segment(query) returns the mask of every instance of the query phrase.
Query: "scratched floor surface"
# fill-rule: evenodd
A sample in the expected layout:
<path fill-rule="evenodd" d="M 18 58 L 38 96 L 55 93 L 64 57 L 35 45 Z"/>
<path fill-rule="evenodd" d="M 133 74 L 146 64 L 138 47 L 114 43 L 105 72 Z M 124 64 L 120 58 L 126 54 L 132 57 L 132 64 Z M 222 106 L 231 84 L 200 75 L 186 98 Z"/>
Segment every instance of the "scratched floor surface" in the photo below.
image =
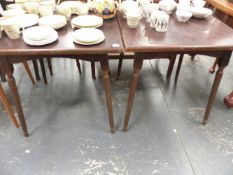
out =
<path fill-rule="evenodd" d="M 188 56 L 184 61 L 177 84 L 174 83 L 174 73 L 169 84 L 166 77 L 167 60 L 146 61 L 143 66 L 133 108 L 128 132 L 122 132 L 123 119 L 126 106 L 129 82 L 132 70 L 132 61 L 125 61 L 122 70 L 120 81 L 115 81 L 114 77 L 116 73 L 117 62 L 110 61 L 111 70 L 113 95 L 113 104 L 115 123 L 117 130 L 115 134 L 110 134 L 99 65 L 97 63 L 97 80 L 91 79 L 90 63 L 82 62 L 83 75 L 79 76 L 74 59 L 53 59 L 54 77 L 48 76 L 48 86 L 40 80 L 35 87 L 30 82 L 21 64 L 15 66 L 15 76 L 19 90 L 28 127 L 30 134 L 30 138 L 23 137 L 21 131 L 14 128 L 8 119 L 1 103 L 0 106 L 0 175 L 152 175 L 233 175 L 233 110 L 226 109 L 222 102 L 223 97 L 233 89 L 233 60 L 226 70 L 208 124 L 204 127 L 201 123 L 214 76 L 208 73 L 208 69 L 212 61 L 206 57 L 196 56 L 195 60 L 191 62 Z M 7 85 L 2 84 L 8 96 L 10 95 Z"/>

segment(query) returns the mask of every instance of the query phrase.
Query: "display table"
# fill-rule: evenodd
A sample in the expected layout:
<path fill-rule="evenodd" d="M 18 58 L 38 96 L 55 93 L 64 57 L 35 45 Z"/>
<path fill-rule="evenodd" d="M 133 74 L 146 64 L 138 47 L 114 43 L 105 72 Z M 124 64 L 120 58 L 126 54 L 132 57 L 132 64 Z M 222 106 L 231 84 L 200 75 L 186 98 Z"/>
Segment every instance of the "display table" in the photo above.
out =
<path fill-rule="evenodd" d="M 188 54 L 193 55 L 198 54 L 212 56 L 208 58 L 219 57 L 219 67 L 215 77 L 203 120 L 203 124 L 206 124 L 210 114 L 221 79 L 225 68 L 228 64 L 230 59 L 233 47 L 233 30 L 215 17 L 210 17 L 204 20 L 196 19 L 192 18 L 188 23 L 179 23 L 173 14 L 170 17 L 167 31 L 163 33 L 156 32 L 154 28 L 150 27 L 149 23 L 142 19 L 139 25 L 136 29 L 129 29 L 126 20 L 119 13 L 118 18 L 121 30 L 122 37 L 126 52 L 134 52 L 135 54 L 132 78 L 129 91 L 128 102 L 125 117 L 124 130 L 127 130 L 130 115 L 140 72 L 144 59 L 159 59 L 171 56 L 175 59 L 175 55 L 180 54 Z"/>
<path fill-rule="evenodd" d="M 215 11 L 215 15 L 226 24 L 232 28 L 233 28 L 233 3 L 229 2 L 228 2 L 225 0 L 208 0 L 208 3 L 212 6 L 214 7 Z M 229 95 L 224 98 L 224 103 L 225 103 L 227 107 L 233 107 L 233 90 Z M 214 64 L 210 69 L 210 70 L 214 70 L 218 62 L 216 60 Z"/>
<path fill-rule="evenodd" d="M 109 75 L 109 71 L 108 54 L 113 53 L 123 53 L 123 45 L 121 41 L 121 36 L 117 20 L 116 18 L 110 21 L 105 21 L 103 25 L 99 28 L 104 32 L 106 38 L 105 41 L 97 45 L 87 46 L 83 46 L 73 43 L 73 30 L 70 25 L 68 25 L 62 29 L 58 31 L 59 36 L 58 41 L 48 45 L 42 46 L 30 46 L 25 43 L 22 38 L 14 40 L 10 40 L 4 33 L 3 37 L 0 40 L 0 62 L 2 69 L 2 71 L 6 74 L 8 83 L 16 105 L 16 109 L 18 114 L 19 120 L 23 130 L 25 136 L 28 136 L 28 132 L 20 99 L 17 88 L 10 65 L 14 63 L 35 59 L 49 57 L 57 57 L 61 59 L 68 58 L 80 59 L 88 61 L 96 61 L 100 62 L 101 66 L 104 87 L 108 112 L 110 126 L 112 133 L 114 130 L 114 124 L 112 106 L 112 99 L 110 83 Z"/>

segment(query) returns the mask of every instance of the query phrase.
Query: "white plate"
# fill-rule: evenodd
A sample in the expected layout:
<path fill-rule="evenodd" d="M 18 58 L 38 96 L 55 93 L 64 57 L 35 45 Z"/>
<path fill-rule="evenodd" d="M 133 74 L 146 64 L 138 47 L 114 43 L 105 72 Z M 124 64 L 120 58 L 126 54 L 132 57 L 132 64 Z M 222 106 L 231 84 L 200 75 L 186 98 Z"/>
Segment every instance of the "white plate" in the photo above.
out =
<path fill-rule="evenodd" d="M 102 37 L 97 41 L 89 43 L 83 42 L 78 41 L 74 39 L 73 41 L 78 44 L 83 45 L 87 45 L 85 46 L 98 44 L 104 41 L 105 40 L 105 36 L 104 36 Z"/>
<path fill-rule="evenodd" d="M 21 9 L 10 9 L 8 10 L 2 11 L 1 13 L 3 17 L 10 17 L 17 16 L 25 14 L 25 11 Z"/>
<path fill-rule="evenodd" d="M 49 38 L 43 40 L 37 41 L 31 40 L 27 38 L 26 39 L 23 35 L 23 39 L 26 44 L 34 46 L 41 46 L 49 44 L 55 42 L 58 38 L 58 34 L 55 30 L 50 36 Z"/>
<path fill-rule="evenodd" d="M 67 21 L 65 17 L 61 15 L 54 15 L 50 16 L 45 16 L 39 19 L 39 25 L 42 26 L 47 26 L 51 27 L 55 29 L 59 29 L 63 27 L 67 24 Z"/>
<path fill-rule="evenodd" d="M 5 7 L 8 9 L 23 9 L 23 6 L 20 4 L 9 4 Z"/>
<path fill-rule="evenodd" d="M 104 35 L 102 31 L 98 29 L 88 28 L 82 28 L 84 29 L 79 29 L 74 32 L 74 38 L 75 40 L 80 42 L 83 43 L 94 43 L 98 41 L 102 38 L 103 38 Z"/>
<path fill-rule="evenodd" d="M 10 19 L 16 20 L 15 21 L 21 26 L 19 27 L 24 27 L 24 28 L 32 26 L 37 24 L 39 20 L 39 16 L 35 14 L 23 14 L 25 15 L 15 16 Z"/>
<path fill-rule="evenodd" d="M 32 27 L 24 30 L 23 33 L 23 37 L 30 40 L 37 41 L 44 40 L 50 38 L 51 34 L 53 34 L 53 32 L 56 32 L 53 28 L 45 26 L 34 26 L 36 27 Z"/>
<path fill-rule="evenodd" d="M 102 26 L 104 24 L 102 23 L 96 26 L 90 26 L 86 27 L 75 25 L 72 24 L 72 28 L 81 28 L 79 29 L 84 28 L 98 28 Z"/>
<path fill-rule="evenodd" d="M 206 8 L 192 7 L 190 10 L 192 13 L 194 17 L 199 18 L 206 18 L 212 15 L 212 13 L 213 13 L 211 9 Z"/>
<path fill-rule="evenodd" d="M 71 23 L 72 25 L 81 27 L 82 28 L 87 27 L 91 28 L 90 27 L 100 26 L 99 25 L 101 26 L 103 23 L 103 19 L 97 16 L 93 15 L 82 15 L 84 16 L 79 16 L 72 19 Z"/>

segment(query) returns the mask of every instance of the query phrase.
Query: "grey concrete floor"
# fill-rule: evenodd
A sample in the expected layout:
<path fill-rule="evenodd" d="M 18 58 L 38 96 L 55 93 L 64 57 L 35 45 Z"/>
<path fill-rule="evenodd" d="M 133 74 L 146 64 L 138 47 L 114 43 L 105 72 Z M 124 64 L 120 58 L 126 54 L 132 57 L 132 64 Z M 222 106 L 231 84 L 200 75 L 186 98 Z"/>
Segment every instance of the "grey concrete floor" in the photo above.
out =
<path fill-rule="evenodd" d="M 99 65 L 97 63 L 97 80 L 92 80 L 91 76 L 90 63 L 82 62 L 83 75 L 79 76 L 74 59 L 53 59 L 54 77 L 48 76 L 48 86 L 41 81 L 37 82 L 37 86 L 32 85 L 21 64 L 15 66 L 15 76 L 21 98 L 30 135 L 28 138 L 23 137 L 21 130 L 17 130 L 10 122 L 1 104 L 0 105 L 0 175 L 143 175 L 157 174 L 166 175 L 233 175 L 233 111 L 226 108 L 222 101 L 224 96 L 233 90 L 233 61 L 226 70 L 208 124 L 202 127 L 201 123 L 214 76 L 208 73 L 212 60 L 202 56 L 197 56 L 193 62 L 187 57 L 184 61 L 178 83 L 174 84 L 174 73 L 169 84 L 165 77 L 168 60 L 146 61 L 143 66 L 133 108 L 128 132 L 124 133 L 122 128 L 128 93 L 129 81 L 132 71 L 132 61 L 125 61 L 122 70 L 122 75 L 120 81 L 115 81 L 114 77 L 116 72 L 117 61 L 110 61 L 112 80 L 114 116 L 117 130 L 114 135 L 109 132 L 108 119 L 105 104 L 105 98 L 103 90 Z M 10 93 L 5 83 L 4 88 L 10 97 Z"/>

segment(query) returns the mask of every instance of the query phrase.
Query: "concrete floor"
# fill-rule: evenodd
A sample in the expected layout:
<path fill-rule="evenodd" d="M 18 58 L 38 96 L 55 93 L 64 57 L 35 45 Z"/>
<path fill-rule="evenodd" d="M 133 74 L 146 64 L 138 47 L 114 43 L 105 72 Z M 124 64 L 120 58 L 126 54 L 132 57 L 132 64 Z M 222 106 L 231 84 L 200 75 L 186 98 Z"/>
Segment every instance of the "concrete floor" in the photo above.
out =
<path fill-rule="evenodd" d="M 91 79 L 90 63 L 82 62 L 83 75 L 79 76 L 74 59 L 53 59 L 54 77 L 48 76 L 48 83 L 47 87 L 41 80 L 36 86 L 32 85 L 21 65 L 16 65 L 15 76 L 19 90 L 30 134 L 29 138 L 22 137 L 21 129 L 17 130 L 10 122 L 1 104 L 0 105 L 0 175 L 148 175 L 152 174 L 171 175 L 233 175 L 233 111 L 226 108 L 222 101 L 224 96 L 233 90 L 233 60 L 226 70 L 208 124 L 204 127 L 201 123 L 214 76 L 208 73 L 212 60 L 197 56 L 193 62 L 186 58 L 182 67 L 178 83 L 174 84 L 174 73 L 169 85 L 165 77 L 168 60 L 146 61 L 143 66 L 129 126 L 128 132 L 122 132 L 123 119 L 127 100 L 129 81 L 132 70 L 132 61 L 125 61 L 123 66 L 121 80 L 117 81 L 112 78 L 114 116 L 117 129 L 115 135 L 109 132 L 108 119 L 105 104 L 105 97 L 103 91 L 99 65 L 97 65 L 98 75 L 97 81 Z M 111 76 L 115 77 L 117 61 L 111 61 Z M 9 95 L 8 86 L 4 84 L 5 91 Z"/>

